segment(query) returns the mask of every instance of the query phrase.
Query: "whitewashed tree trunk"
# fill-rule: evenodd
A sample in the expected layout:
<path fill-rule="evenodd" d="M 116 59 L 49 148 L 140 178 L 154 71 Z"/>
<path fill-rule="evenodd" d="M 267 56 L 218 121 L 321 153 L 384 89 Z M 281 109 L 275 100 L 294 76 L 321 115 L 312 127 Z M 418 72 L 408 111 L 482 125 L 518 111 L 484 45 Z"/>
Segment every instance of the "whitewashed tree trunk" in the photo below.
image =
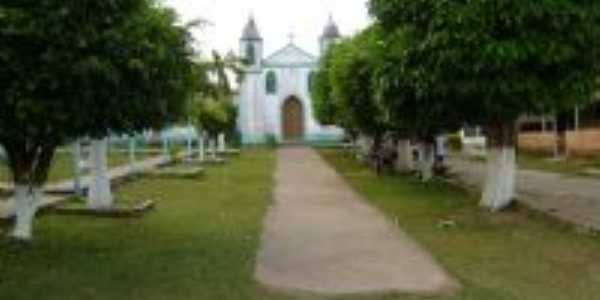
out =
<path fill-rule="evenodd" d="M 421 180 L 425 182 L 430 181 L 433 177 L 433 168 L 435 160 L 435 151 L 433 143 L 419 143 L 419 171 Z"/>
<path fill-rule="evenodd" d="M 410 140 L 406 139 L 398 140 L 397 151 L 398 156 L 396 161 L 395 166 L 396 171 L 403 173 L 412 171 L 414 168 L 413 159 L 413 155 L 411 149 L 411 145 Z"/>
<path fill-rule="evenodd" d="M 82 152 L 80 139 L 74 142 L 72 151 L 73 169 L 73 178 L 74 192 L 77 197 L 83 195 L 82 189 L 81 178 L 81 173 Z"/>
<path fill-rule="evenodd" d="M 113 205 L 113 199 L 111 189 L 110 180 L 108 172 L 107 158 L 108 148 L 108 139 L 96 140 L 92 142 L 91 158 L 92 162 L 91 175 L 91 179 L 88 196 L 88 208 L 96 210 L 102 210 L 111 209 Z"/>
<path fill-rule="evenodd" d="M 215 138 L 209 138 L 209 151 L 211 155 L 211 158 L 215 160 L 217 159 L 217 142 Z"/>
<path fill-rule="evenodd" d="M 169 144 L 168 139 L 166 136 L 162 138 L 163 150 L 163 155 L 167 157 L 171 156 L 170 155 L 169 150 Z"/>
<path fill-rule="evenodd" d="M 205 160 L 205 137 L 203 132 L 201 131 L 199 131 L 198 140 L 198 158 L 200 162 L 204 162 Z"/>
<path fill-rule="evenodd" d="M 503 124 L 501 125 L 496 124 L 489 126 L 488 133 L 489 150 L 487 156 L 487 170 L 481 203 L 481 206 L 495 212 L 503 209 L 509 206 L 515 198 L 516 192 L 516 126 L 513 124 Z"/>
<path fill-rule="evenodd" d="M 225 153 L 226 151 L 226 137 L 224 133 L 220 133 L 218 136 L 218 152 L 221 153 Z"/>
<path fill-rule="evenodd" d="M 131 136 L 129 139 L 129 162 L 131 171 L 133 172 L 137 171 L 135 170 L 136 156 L 136 141 L 134 136 Z"/>
<path fill-rule="evenodd" d="M 373 142 L 371 138 L 365 135 L 360 135 L 358 139 L 357 138 L 358 148 L 358 152 L 357 159 L 360 161 L 364 161 L 366 160 L 368 156 Z"/>
<path fill-rule="evenodd" d="M 487 157 L 487 171 L 482 201 L 481 205 L 493 211 L 499 211 L 511 204 L 515 197 L 516 173 L 516 151 L 515 146 L 501 146 L 497 147 L 492 147 L 489 151 Z"/>
<path fill-rule="evenodd" d="M 187 133 L 186 141 L 187 153 L 186 157 L 188 158 L 192 158 L 193 154 L 193 128 L 190 121 L 189 123 L 188 121 L 188 129 L 191 131 Z"/>
<path fill-rule="evenodd" d="M 30 241 L 33 236 L 32 230 L 34 218 L 40 204 L 42 195 L 41 188 L 39 187 L 32 187 L 25 185 L 16 185 L 14 192 L 15 210 L 16 218 L 14 227 L 12 233 L 9 235 L 17 240 Z"/>
<path fill-rule="evenodd" d="M 447 137 L 443 135 L 437 135 L 435 139 L 435 155 L 441 157 L 445 158 L 448 156 L 447 141 Z"/>

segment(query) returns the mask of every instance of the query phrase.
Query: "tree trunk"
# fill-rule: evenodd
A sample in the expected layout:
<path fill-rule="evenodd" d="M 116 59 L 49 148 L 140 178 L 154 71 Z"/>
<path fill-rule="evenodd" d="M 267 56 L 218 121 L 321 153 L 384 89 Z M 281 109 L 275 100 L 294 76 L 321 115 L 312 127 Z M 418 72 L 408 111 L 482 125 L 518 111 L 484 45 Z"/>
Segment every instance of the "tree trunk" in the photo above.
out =
<path fill-rule="evenodd" d="M 375 169 L 377 175 L 381 175 L 383 172 L 383 155 L 382 151 L 383 145 L 383 136 L 376 134 L 373 138 L 373 142 L 370 149 L 368 157 L 369 157 L 369 162 L 374 170 Z"/>
<path fill-rule="evenodd" d="M 226 137 L 224 133 L 220 133 L 218 136 L 218 152 L 221 153 L 225 153 L 226 151 Z"/>
<path fill-rule="evenodd" d="M 33 238 L 32 229 L 34 218 L 42 198 L 42 186 L 46 182 L 51 163 L 55 152 L 56 146 L 53 144 L 40 142 L 38 138 L 31 140 L 27 140 L 15 141 L 14 144 L 5 144 L 8 161 L 12 174 L 15 188 L 14 192 L 15 214 L 16 220 L 10 236 L 16 240 L 29 241 Z"/>
<path fill-rule="evenodd" d="M 419 142 L 419 174 L 422 181 L 426 182 L 430 181 L 433 177 L 433 170 L 435 159 L 435 148 L 433 143 L 429 142 Z"/>
<path fill-rule="evenodd" d="M 167 136 L 166 138 L 166 133 L 162 133 L 165 135 L 162 137 L 163 151 L 163 155 L 166 157 L 170 157 L 169 148 L 169 142 Z"/>
<path fill-rule="evenodd" d="M 435 152 L 434 165 L 433 169 L 436 176 L 444 176 L 448 169 L 447 162 L 448 157 L 447 140 L 446 136 L 442 135 L 435 136 Z"/>
<path fill-rule="evenodd" d="M 96 140 L 92 142 L 91 159 L 91 180 L 89 188 L 88 201 L 88 208 L 96 210 L 105 210 L 113 208 L 113 200 L 107 163 L 108 141 L 106 138 L 101 140 Z"/>
<path fill-rule="evenodd" d="M 189 159 L 191 159 L 193 155 L 193 128 L 191 122 L 188 122 L 188 129 L 191 131 L 187 133 L 186 142 L 187 152 L 186 157 Z"/>
<path fill-rule="evenodd" d="M 204 162 L 205 160 L 205 138 L 204 133 L 200 130 L 199 129 L 198 138 L 198 158 L 200 162 Z"/>
<path fill-rule="evenodd" d="M 357 143 L 358 141 L 358 151 L 357 160 L 364 162 L 366 157 L 367 158 L 368 158 L 369 152 L 370 147 L 371 149 L 372 140 L 370 137 L 361 134 L 358 138 Z"/>
<path fill-rule="evenodd" d="M 131 136 L 129 139 L 129 163 L 131 171 L 131 172 L 135 172 L 136 154 L 136 141 L 134 136 Z"/>
<path fill-rule="evenodd" d="M 41 187 L 18 184 L 15 187 L 14 197 L 16 218 L 13 230 L 10 236 L 15 239 L 19 240 L 28 241 L 33 238 L 32 230 L 34 218 L 40 204 L 42 195 Z"/>
<path fill-rule="evenodd" d="M 81 164 L 82 160 L 81 141 L 77 139 L 73 145 L 73 152 L 72 156 L 73 162 L 73 178 L 74 192 L 76 196 L 82 196 L 83 194 L 81 180 Z"/>
<path fill-rule="evenodd" d="M 516 172 L 516 127 L 514 122 L 503 124 L 491 124 L 488 129 L 488 141 L 489 151 L 487 157 L 487 170 L 486 179 L 482 196 L 481 206 L 495 212 L 503 209 L 510 205 L 515 198 Z"/>
<path fill-rule="evenodd" d="M 216 139 L 213 135 L 213 137 L 209 137 L 209 151 L 211 155 L 211 159 L 216 160 L 217 158 L 217 144 Z"/>
<path fill-rule="evenodd" d="M 402 173 L 406 173 L 411 172 L 414 168 L 413 159 L 413 155 L 412 153 L 410 140 L 406 139 L 402 139 L 398 141 L 397 148 L 397 158 L 395 166 L 396 171 Z"/>

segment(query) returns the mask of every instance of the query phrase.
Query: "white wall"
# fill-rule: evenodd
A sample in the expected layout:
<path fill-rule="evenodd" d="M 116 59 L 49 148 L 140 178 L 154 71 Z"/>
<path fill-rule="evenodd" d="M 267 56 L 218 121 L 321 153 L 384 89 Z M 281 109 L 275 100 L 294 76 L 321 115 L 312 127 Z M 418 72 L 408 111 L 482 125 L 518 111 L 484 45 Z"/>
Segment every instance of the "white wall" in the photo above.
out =
<path fill-rule="evenodd" d="M 239 124 L 242 135 L 248 138 L 244 140 L 251 140 L 259 136 L 274 135 L 279 141 L 283 140 L 283 134 L 282 113 L 285 102 L 289 97 L 294 96 L 301 101 L 304 112 L 304 126 L 305 138 L 314 139 L 325 136 L 342 137 L 344 132 L 340 129 L 328 126 L 321 126 L 315 118 L 309 88 L 309 76 L 314 67 L 307 66 L 303 67 L 266 68 L 260 73 L 248 73 L 241 88 L 240 99 L 240 120 Z M 275 72 L 277 80 L 277 89 L 275 94 L 266 94 L 266 77 L 269 71 Z"/>

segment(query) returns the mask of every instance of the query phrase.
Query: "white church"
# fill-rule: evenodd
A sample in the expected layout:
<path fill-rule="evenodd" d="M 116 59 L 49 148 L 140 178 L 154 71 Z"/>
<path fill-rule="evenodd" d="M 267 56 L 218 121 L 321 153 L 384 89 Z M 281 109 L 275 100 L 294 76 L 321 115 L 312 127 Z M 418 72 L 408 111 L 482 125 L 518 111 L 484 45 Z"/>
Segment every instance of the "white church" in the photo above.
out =
<path fill-rule="evenodd" d="M 319 58 L 300 48 L 292 41 L 287 45 L 266 58 L 263 55 L 263 41 L 254 18 L 250 17 L 240 40 L 240 55 L 245 63 L 243 81 L 240 85 L 238 103 L 239 109 L 238 126 L 243 144 L 260 144 L 269 141 L 275 141 L 279 143 L 318 143 L 339 141 L 343 139 L 344 133 L 340 128 L 322 125 L 315 119 L 310 92 L 312 74 L 318 68 Z M 339 30 L 331 17 L 319 40 L 321 56 L 326 52 L 327 48 L 341 38 Z"/>

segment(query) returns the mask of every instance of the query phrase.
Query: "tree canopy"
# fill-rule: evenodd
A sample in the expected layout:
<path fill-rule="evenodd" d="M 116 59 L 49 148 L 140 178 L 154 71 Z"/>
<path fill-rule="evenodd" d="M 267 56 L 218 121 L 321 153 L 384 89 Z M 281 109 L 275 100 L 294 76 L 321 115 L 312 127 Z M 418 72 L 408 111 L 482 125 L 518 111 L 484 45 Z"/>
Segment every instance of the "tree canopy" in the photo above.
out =
<path fill-rule="evenodd" d="M 455 98 L 457 106 L 470 113 L 476 110 L 480 122 L 491 121 L 512 122 L 524 113 L 536 113 L 570 107 L 577 102 L 589 99 L 594 62 L 597 57 L 598 17 L 593 15 L 598 6 L 592 1 L 567 0 L 563 1 L 536 1 L 525 2 L 517 0 L 489 1 L 482 0 L 468 1 L 447 0 L 449 1 L 370 0 L 370 11 L 387 31 L 401 28 L 411 31 L 415 37 L 411 41 L 421 53 L 418 71 L 428 76 L 427 80 L 433 82 Z"/>
<path fill-rule="evenodd" d="M 195 66 L 197 77 L 195 88 L 195 94 L 191 102 L 191 106 L 190 110 L 194 123 L 202 129 L 207 131 L 213 137 L 220 133 L 229 132 L 234 132 L 237 119 L 237 107 L 234 102 L 234 92 L 231 86 L 230 75 L 234 75 L 239 83 L 242 75 L 239 65 L 240 61 L 234 55 L 228 55 L 223 58 L 218 52 L 212 52 L 212 60 L 196 63 Z"/>
<path fill-rule="evenodd" d="M 479 0 L 464 1 L 460 0 L 370 0 L 369 5 L 371 13 L 389 36 L 399 30 L 410 37 L 405 49 L 406 56 L 401 61 L 408 72 L 396 72 L 409 80 L 416 79 L 410 84 L 419 94 L 424 92 L 428 101 L 423 104 L 434 119 L 452 110 L 439 109 L 447 106 L 438 100 L 447 101 L 462 121 L 486 125 L 490 149 L 488 161 L 488 176 L 482 204 L 494 210 L 501 209 L 510 203 L 514 197 L 515 177 L 515 148 L 518 118 L 527 113 L 535 114 L 572 108 L 575 104 L 590 100 L 598 73 L 598 40 L 600 29 L 600 21 L 597 0 L 554 0 L 532 1 L 508 0 L 495 1 Z"/>
<path fill-rule="evenodd" d="M 66 1 L 60 0 L 4 0 L 0 6 L 0 143 L 5 149 L 15 184 L 29 186 L 31 190 L 38 189 L 45 181 L 56 147 L 73 139 L 84 136 L 100 138 L 112 133 L 131 132 L 163 125 L 169 121 L 177 119 L 184 109 L 192 84 L 190 35 L 186 27 L 175 25 L 176 17 L 172 11 L 158 6 L 151 0 Z M 17 205 L 28 203 L 27 219 L 32 217 L 31 210 L 35 211 L 37 200 L 17 199 Z M 28 230 L 21 230 L 21 237 L 28 238 Z M 27 222 L 18 221 L 17 227 Z M 22 220 L 18 210 L 17 219 Z"/>

